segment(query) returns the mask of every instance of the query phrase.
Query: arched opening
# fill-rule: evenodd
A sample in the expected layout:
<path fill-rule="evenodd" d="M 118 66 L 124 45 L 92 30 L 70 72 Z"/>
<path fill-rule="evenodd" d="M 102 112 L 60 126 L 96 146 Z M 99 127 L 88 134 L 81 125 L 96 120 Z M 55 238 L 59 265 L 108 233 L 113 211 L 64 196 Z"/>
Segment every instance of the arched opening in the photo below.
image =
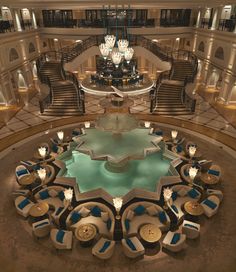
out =
<path fill-rule="evenodd" d="M 9 62 L 12 62 L 18 59 L 19 59 L 19 55 L 16 49 L 15 48 L 11 48 L 9 54 Z"/>
<path fill-rule="evenodd" d="M 221 60 L 224 60 L 224 51 L 222 47 L 218 47 L 216 51 L 215 52 L 215 58 L 217 58 Z"/>
<path fill-rule="evenodd" d="M 198 51 L 203 52 L 204 52 L 205 48 L 204 42 L 202 42 L 204 41 L 200 42 L 198 47 Z"/>
<path fill-rule="evenodd" d="M 29 44 L 29 53 L 32 53 L 36 51 L 34 44 L 31 42 Z"/>

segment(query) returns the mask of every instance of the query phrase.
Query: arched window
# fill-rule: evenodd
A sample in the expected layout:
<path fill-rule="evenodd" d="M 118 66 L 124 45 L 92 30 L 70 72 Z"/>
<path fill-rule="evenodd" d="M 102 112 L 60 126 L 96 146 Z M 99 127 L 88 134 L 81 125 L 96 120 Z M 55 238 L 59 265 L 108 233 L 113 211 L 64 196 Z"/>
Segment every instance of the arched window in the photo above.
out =
<path fill-rule="evenodd" d="M 43 47 L 47 47 L 47 44 L 44 40 L 43 45 Z"/>
<path fill-rule="evenodd" d="M 215 58 L 217 58 L 221 60 L 224 60 L 224 51 L 222 47 L 218 47 L 216 51 L 215 52 Z"/>
<path fill-rule="evenodd" d="M 201 42 L 200 43 L 198 47 L 198 51 L 204 52 L 205 48 L 204 42 L 203 41 Z"/>
<path fill-rule="evenodd" d="M 19 57 L 17 50 L 15 48 L 11 48 L 9 54 L 9 61 L 12 62 L 20 58 Z"/>
<path fill-rule="evenodd" d="M 36 51 L 34 44 L 31 42 L 29 44 L 29 53 L 32 53 Z"/>

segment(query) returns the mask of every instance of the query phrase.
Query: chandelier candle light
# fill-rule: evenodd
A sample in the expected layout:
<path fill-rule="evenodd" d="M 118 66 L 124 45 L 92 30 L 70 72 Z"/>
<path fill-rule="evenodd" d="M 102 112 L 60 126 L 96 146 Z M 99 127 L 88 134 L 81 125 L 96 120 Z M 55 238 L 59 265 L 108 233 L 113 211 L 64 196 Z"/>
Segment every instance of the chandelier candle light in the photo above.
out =
<path fill-rule="evenodd" d="M 65 207 L 68 203 L 68 209 L 71 210 L 72 208 L 71 203 L 73 196 L 73 191 L 70 187 L 68 190 L 67 188 L 64 192 L 65 199 L 64 200 L 65 204 L 64 202 Z"/>
<path fill-rule="evenodd" d="M 191 182 L 190 186 L 191 185 L 193 185 L 193 182 L 197 174 L 198 170 L 196 167 L 190 167 L 189 170 L 189 175 Z"/>
<path fill-rule="evenodd" d="M 99 46 L 100 51 L 104 59 L 106 60 L 110 52 L 108 45 L 105 43 L 101 43 Z"/>
<path fill-rule="evenodd" d="M 120 197 L 115 197 L 117 198 L 113 198 L 113 203 L 117 213 L 116 218 L 118 220 L 120 220 L 121 217 L 119 213 L 123 203 L 123 199 Z"/>
<path fill-rule="evenodd" d="M 163 193 L 165 204 L 163 208 L 166 209 L 168 209 L 168 205 L 167 205 L 171 198 L 173 192 L 172 189 L 171 190 L 168 186 L 166 189 L 165 187 Z"/>
<path fill-rule="evenodd" d="M 122 54 L 119 52 L 113 52 L 111 56 L 113 62 L 115 65 L 117 69 L 122 59 Z"/>
<path fill-rule="evenodd" d="M 124 55 L 124 57 L 128 64 L 129 64 L 131 59 L 132 59 L 134 53 L 134 49 L 130 47 L 126 49 Z"/>
<path fill-rule="evenodd" d="M 125 55 L 125 53 L 127 49 L 129 44 L 128 40 L 122 39 L 121 38 L 118 42 L 118 46 L 119 52 L 123 55 Z"/>
<path fill-rule="evenodd" d="M 114 35 L 106 35 L 104 39 L 105 39 L 105 42 L 110 51 L 112 51 L 113 48 L 115 44 L 116 38 Z"/>

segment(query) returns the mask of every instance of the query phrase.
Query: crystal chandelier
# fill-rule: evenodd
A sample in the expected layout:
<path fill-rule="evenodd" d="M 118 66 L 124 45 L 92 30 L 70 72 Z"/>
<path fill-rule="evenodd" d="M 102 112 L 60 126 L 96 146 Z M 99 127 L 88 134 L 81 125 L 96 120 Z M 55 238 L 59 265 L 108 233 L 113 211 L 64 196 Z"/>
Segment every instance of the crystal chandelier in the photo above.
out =
<path fill-rule="evenodd" d="M 106 35 L 104 39 L 105 39 L 105 42 L 110 51 L 112 51 L 113 48 L 115 44 L 116 38 L 114 35 Z"/>
<path fill-rule="evenodd" d="M 118 46 L 119 50 L 122 54 L 126 54 L 125 53 L 127 49 L 129 44 L 128 40 L 124 39 L 120 39 L 118 42 Z"/>
<path fill-rule="evenodd" d="M 125 50 L 124 57 L 127 62 L 128 64 L 132 58 L 134 53 L 134 49 L 130 47 L 129 47 Z"/>
<path fill-rule="evenodd" d="M 101 43 L 99 46 L 100 51 L 104 59 L 107 59 L 108 56 L 110 51 L 108 45 L 105 43 Z"/>
<path fill-rule="evenodd" d="M 115 52 L 112 52 L 111 56 L 112 60 L 116 67 L 117 69 L 122 59 L 122 54 L 119 52 L 113 51 Z"/>

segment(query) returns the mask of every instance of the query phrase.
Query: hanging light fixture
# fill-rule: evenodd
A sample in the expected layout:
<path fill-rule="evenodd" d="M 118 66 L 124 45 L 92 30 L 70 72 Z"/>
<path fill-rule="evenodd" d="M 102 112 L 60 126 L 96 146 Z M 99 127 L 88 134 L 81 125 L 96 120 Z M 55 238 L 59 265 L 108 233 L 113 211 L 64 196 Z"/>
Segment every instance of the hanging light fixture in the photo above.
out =
<path fill-rule="evenodd" d="M 118 42 L 118 48 L 120 53 L 124 55 L 127 49 L 129 44 L 128 40 L 124 39 L 120 39 Z"/>
<path fill-rule="evenodd" d="M 114 63 L 116 67 L 117 69 L 122 59 L 122 54 L 119 52 L 114 51 L 111 56 L 113 64 Z"/>
<path fill-rule="evenodd" d="M 127 62 L 128 64 L 132 58 L 134 53 L 134 49 L 130 47 L 129 47 L 125 50 L 124 57 Z"/>
<path fill-rule="evenodd" d="M 110 51 L 112 51 L 113 48 L 115 44 L 116 38 L 114 35 L 107 35 L 104 37 L 105 41 L 105 42 Z"/>
<path fill-rule="evenodd" d="M 101 43 L 99 46 L 100 51 L 104 59 L 107 59 L 108 56 L 110 51 L 108 45 L 105 43 Z"/>

